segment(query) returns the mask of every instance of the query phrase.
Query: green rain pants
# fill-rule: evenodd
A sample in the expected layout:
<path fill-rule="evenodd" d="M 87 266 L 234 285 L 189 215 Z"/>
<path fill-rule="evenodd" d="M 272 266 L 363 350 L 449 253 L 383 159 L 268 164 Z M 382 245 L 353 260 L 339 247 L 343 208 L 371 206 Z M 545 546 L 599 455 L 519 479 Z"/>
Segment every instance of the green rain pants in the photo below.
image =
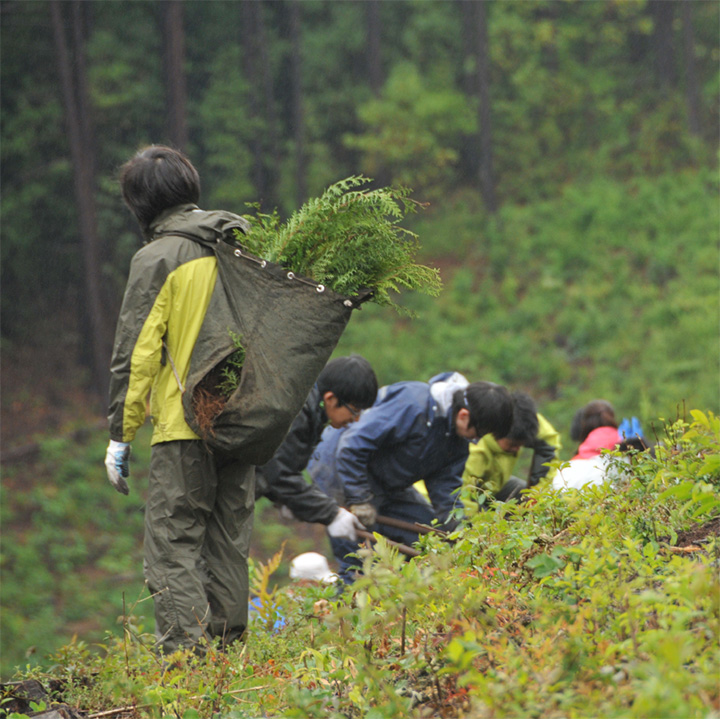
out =
<path fill-rule="evenodd" d="M 239 638 L 247 627 L 248 611 L 248 555 L 254 508 L 254 467 L 212 451 L 200 440 L 184 440 L 155 444 L 152 449 L 148 496 L 145 515 L 144 570 L 149 589 L 154 598 L 156 626 L 160 646 L 166 655 L 181 647 L 196 648 L 203 637 L 209 640 L 218 637 L 226 644 Z"/>

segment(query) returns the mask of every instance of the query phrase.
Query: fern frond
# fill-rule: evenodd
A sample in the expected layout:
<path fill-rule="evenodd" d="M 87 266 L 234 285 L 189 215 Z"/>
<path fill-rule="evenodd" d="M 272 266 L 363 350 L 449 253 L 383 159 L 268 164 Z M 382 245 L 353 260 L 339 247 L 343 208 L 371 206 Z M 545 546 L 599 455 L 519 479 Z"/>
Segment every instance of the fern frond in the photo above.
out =
<path fill-rule="evenodd" d="M 437 295 L 442 287 L 438 270 L 415 263 L 414 258 L 418 249 L 418 237 L 399 223 L 409 214 L 424 206 L 410 197 L 410 190 L 402 187 L 371 189 L 366 187 L 372 180 L 359 174 L 339 181 L 328 187 L 319 197 L 310 199 L 285 222 L 281 223 L 276 210 L 270 214 L 260 213 L 258 205 L 250 205 L 256 212 L 248 217 L 252 229 L 249 236 L 238 238 L 248 251 L 322 284 L 343 295 L 356 296 L 362 291 L 372 291 L 372 301 L 397 307 L 391 300 L 390 293 L 396 293 L 402 288 Z"/>

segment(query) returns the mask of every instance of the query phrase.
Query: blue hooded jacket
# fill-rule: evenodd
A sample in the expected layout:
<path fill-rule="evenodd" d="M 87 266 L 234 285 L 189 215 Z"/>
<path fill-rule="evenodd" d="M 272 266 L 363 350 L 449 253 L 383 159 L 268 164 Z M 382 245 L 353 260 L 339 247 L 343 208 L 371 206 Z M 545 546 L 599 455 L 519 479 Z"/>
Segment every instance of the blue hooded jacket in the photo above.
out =
<path fill-rule="evenodd" d="M 313 458 L 313 465 L 333 466 L 336 478 L 343 486 L 347 506 L 371 501 L 376 507 L 391 499 L 394 493 L 404 490 L 420 480 L 424 480 L 433 507 L 440 521 L 446 521 L 451 508 L 461 505 L 456 493 L 462 484 L 462 474 L 469 450 L 468 441 L 456 434 L 452 414 L 452 396 L 457 390 L 467 388 L 468 380 L 458 373 L 447 372 L 434 377 L 427 383 L 414 381 L 402 382 L 381 388 L 374 406 L 363 413 L 359 420 L 337 435 L 324 437 Z M 326 456 L 336 446 L 333 458 Z"/>

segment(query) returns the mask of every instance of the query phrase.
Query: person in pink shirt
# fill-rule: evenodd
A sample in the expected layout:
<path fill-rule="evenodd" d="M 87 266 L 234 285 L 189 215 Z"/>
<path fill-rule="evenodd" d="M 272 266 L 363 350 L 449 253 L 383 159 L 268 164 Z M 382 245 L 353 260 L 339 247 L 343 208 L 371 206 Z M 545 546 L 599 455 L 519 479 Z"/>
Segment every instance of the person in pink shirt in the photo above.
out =
<path fill-rule="evenodd" d="M 570 433 L 571 439 L 579 444 L 578 450 L 573 459 L 588 459 L 600 455 L 602 449 L 613 449 L 621 440 L 613 406 L 606 400 L 598 399 L 590 402 L 576 412 L 571 425 Z"/>
<path fill-rule="evenodd" d="M 579 443 L 577 452 L 566 466 L 557 473 L 553 481 L 553 488 L 558 489 L 579 488 L 588 484 L 600 484 L 608 479 L 607 472 L 608 468 L 607 461 L 602 455 L 604 450 L 643 448 L 642 432 L 639 423 L 634 416 L 631 421 L 624 420 L 619 430 L 613 406 L 607 401 L 599 399 L 590 402 L 575 413 L 570 430 L 571 439 Z M 640 448 L 633 444 L 640 441 Z"/>

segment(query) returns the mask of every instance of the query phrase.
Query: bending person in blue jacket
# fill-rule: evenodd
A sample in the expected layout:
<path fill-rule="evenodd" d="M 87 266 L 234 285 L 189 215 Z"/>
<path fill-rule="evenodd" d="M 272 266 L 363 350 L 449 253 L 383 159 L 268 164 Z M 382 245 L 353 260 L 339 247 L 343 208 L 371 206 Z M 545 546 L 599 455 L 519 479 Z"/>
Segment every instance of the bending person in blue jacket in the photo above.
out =
<path fill-rule="evenodd" d="M 418 539 L 418 534 L 376 523 L 378 515 L 427 524 L 437 519 L 442 529 L 453 529 L 457 522 L 451 517 L 452 509 L 461 506 L 458 496 L 470 443 L 489 433 L 501 438 L 508 433 L 512 423 L 512 399 L 506 387 L 489 382 L 470 383 L 461 374 L 448 372 L 433 377 L 428 383 L 415 381 L 401 382 L 381 388 L 373 406 L 362 414 L 359 421 L 342 430 L 326 430 L 308 468 L 315 482 L 359 518 L 362 524 L 394 541 L 410 544 Z M 357 550 L 357 545 L 331 538 L 333 551 L 345 578 L 354 561 L 346 555 Z M 420 480 L 424 480 L 430 502 L 412 486 Z"/>

